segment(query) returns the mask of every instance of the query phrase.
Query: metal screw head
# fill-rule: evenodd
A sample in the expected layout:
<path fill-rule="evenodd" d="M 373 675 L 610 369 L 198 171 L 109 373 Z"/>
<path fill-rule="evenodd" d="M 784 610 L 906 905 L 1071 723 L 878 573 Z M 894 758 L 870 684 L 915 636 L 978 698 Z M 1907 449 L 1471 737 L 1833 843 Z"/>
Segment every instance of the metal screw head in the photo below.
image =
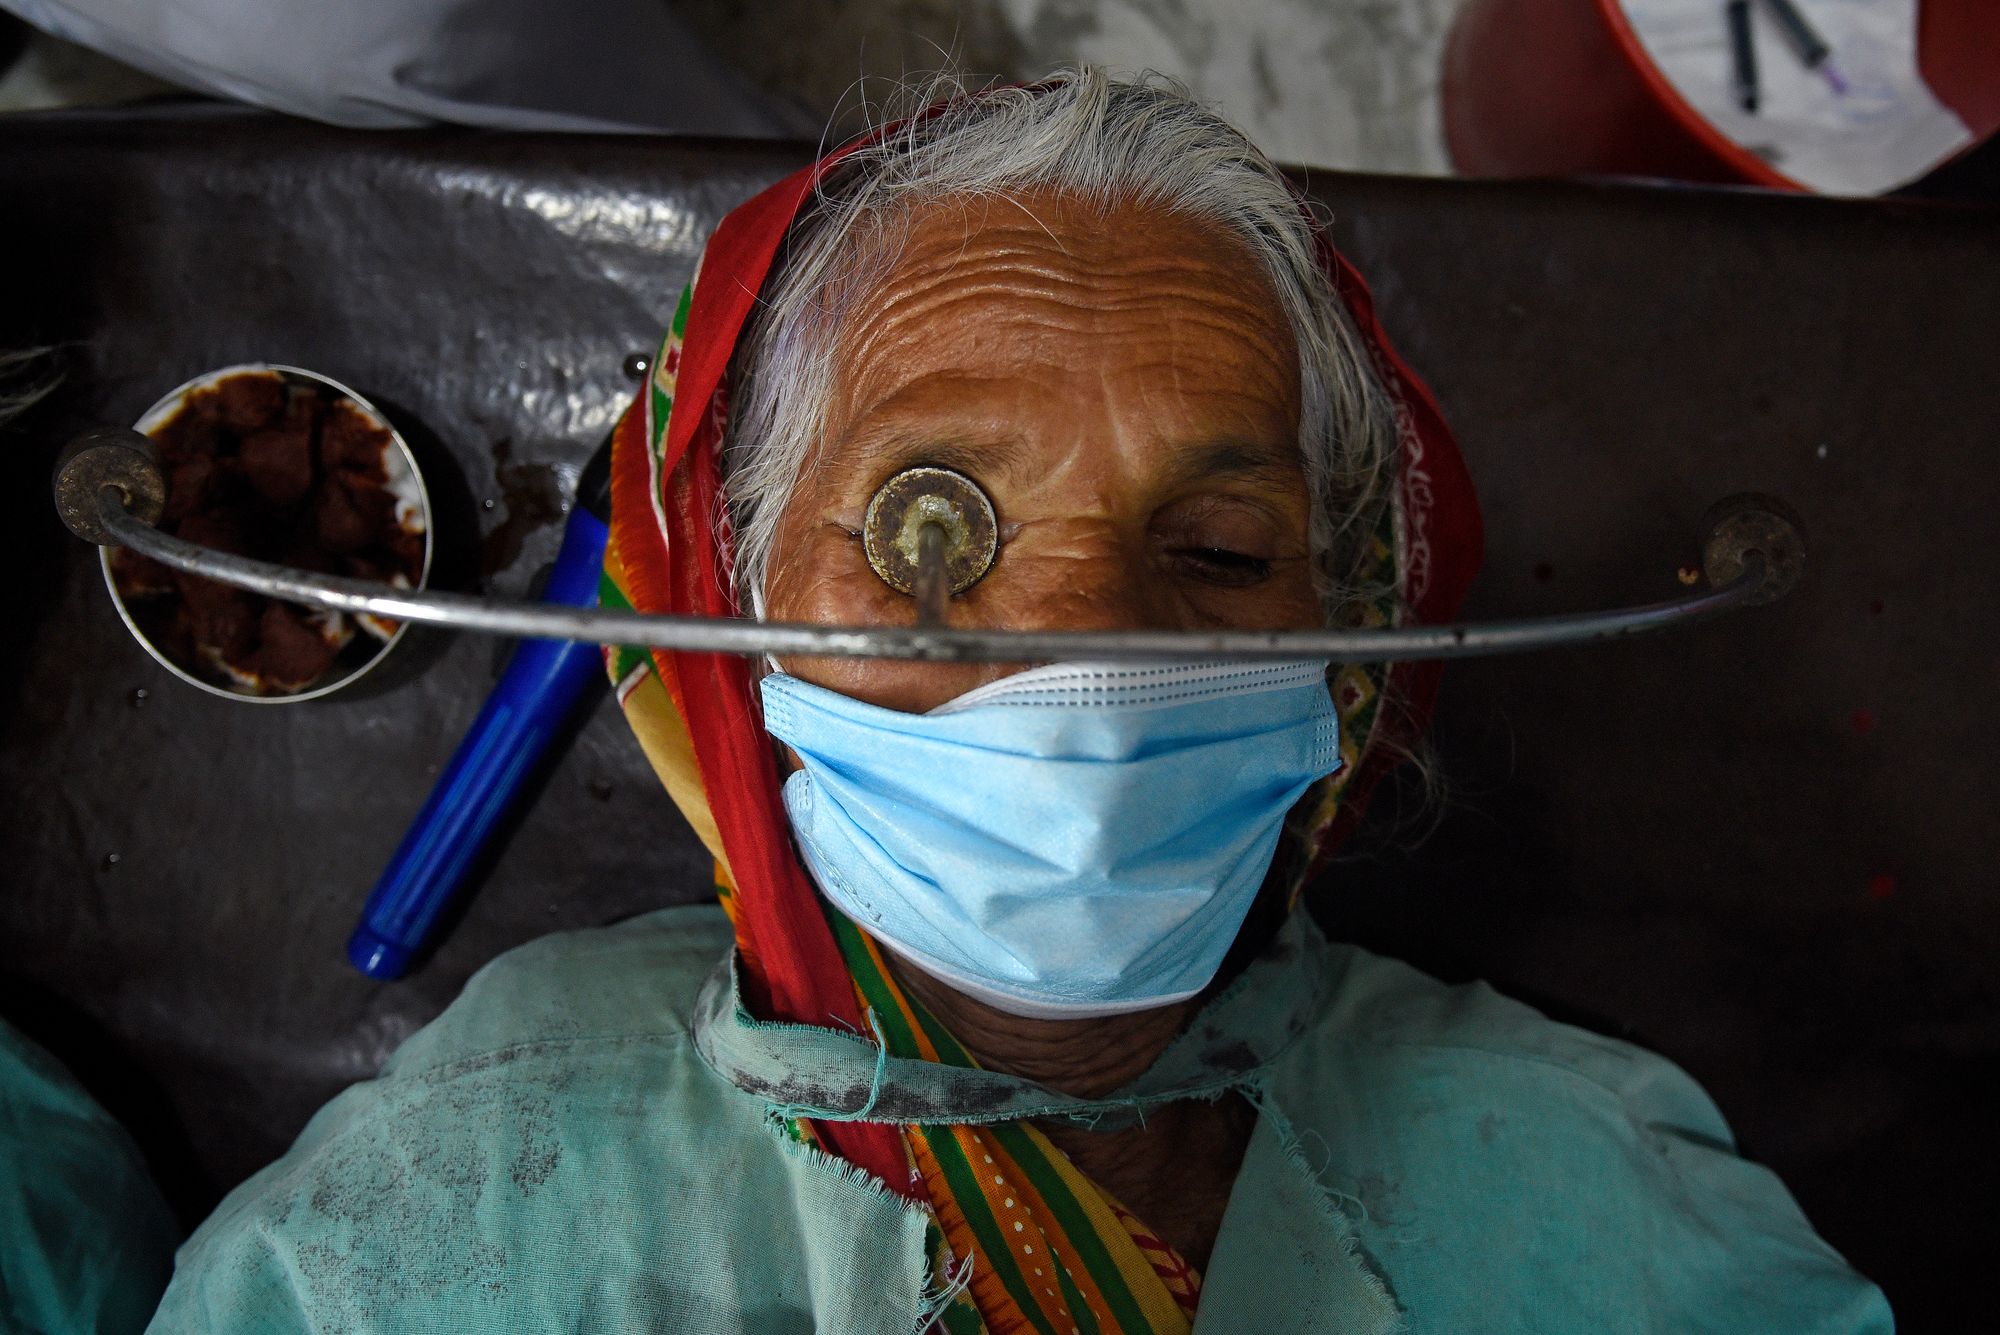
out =
<path fill-rule="evenodd" d="M 871 498 L 863 523 L 864 548 L 871 567 L 884 582 L 901 593 L 914 594 L 918 583 L 921 534 L 926 527 L 935 526 L 944 534 L 943 554 L 949 590 L 954 596 L 973 586 L 991 567 L 997 551 L 997 521 L 990 499 L 972 479 L 950 469 L 925 466 L 903 470 L 887 480 Z"/>
<path fill-rule="evenodd" d="M 126 510 L 143 523 L 155 524 L 164 510 L 166 483 L 157 448 L 147 436 L 128 428 L 107 428 L 89 431 L 71 441 L 60 454 L 51 482 L 61 519 L 75 536 L 99 546 L 116 545 L 99 518 L 99 495 L 106 486 L 121 492 Z"/>

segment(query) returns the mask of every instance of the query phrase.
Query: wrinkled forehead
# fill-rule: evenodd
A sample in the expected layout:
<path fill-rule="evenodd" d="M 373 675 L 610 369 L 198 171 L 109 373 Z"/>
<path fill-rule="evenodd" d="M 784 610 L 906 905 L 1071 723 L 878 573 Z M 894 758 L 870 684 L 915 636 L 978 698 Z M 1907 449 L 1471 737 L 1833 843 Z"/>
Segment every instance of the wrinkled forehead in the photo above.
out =
<path fill-rule="evenodd" d="M 1300 362 L 1293 334 L 1269 280 L 1249 247 L 1212 222 L 1141 203 L 1102 204 L 1063 194 L 1033 192 L 1005 198 L 949 199 L 913 210 L 855 238 L 854 275 L 835 340 L 827 444 L 837 443 L 853 426 L 944 410 L 990 438 L 1029 421 L 1059 428 L 1052 415 L 1067 413 L 1080 423 L 1109 414 L 1138 433 L 1296 435 Z"/>

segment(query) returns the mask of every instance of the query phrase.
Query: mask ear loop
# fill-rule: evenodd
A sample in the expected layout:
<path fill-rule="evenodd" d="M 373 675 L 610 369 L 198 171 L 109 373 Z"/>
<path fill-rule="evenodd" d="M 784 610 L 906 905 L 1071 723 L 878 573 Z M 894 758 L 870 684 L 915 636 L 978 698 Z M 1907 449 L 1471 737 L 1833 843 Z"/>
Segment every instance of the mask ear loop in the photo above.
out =
<path fill-rule="evenodd" d="M 760 585 L 750 591 L 751 610 L 755 619 L 760 622 L 768 620 L 763 589 Z M 784 670 L 774 655 L 767 652 L 763 656 L 763 661 L 770 673 L 785 675 Z"/>

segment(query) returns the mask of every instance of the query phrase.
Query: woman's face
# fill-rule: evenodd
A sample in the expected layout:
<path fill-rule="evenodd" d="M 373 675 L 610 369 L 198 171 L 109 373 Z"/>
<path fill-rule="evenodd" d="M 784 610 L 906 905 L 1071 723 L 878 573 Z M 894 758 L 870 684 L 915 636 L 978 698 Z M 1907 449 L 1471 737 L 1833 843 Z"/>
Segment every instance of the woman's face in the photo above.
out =
<path fill-rule="evenodd" d="M 893 474 L 920 463 L 951 467 L 975 479 L 993 500 L 1003 539 L 990 573 L 950 603 L 947 625 L 1019 629 L 1306 628 L 1320 621 L 1306 547 L 1309 504 L 1298 446 L 1300 401 L 1297 349 L 1273 293 L 1246 248 L 1201 223 L 1130 207 L 1101 214 L 1064 196 L 1045 195 L 935 207 L 914 219 L 897 263 L 861 300 L 841 337 L 826 435 L 781 516 L 764 593 L 772 620 L 885 625 L 913 624 L 916 602 L 883 584 L 868 564 L 859 532 L 871 494 Z M 891 709 L 922 712 L 1021 665 L 791 659 L 783 667 L 803 679 Z"/>

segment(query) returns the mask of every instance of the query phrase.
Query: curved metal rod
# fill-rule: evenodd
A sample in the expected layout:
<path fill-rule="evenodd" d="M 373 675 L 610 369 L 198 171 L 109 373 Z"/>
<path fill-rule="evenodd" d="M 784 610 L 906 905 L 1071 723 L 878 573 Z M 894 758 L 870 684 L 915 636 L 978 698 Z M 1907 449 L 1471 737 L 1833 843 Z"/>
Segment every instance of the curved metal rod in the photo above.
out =
<path fill-rule="evenodd" d="M 1620 638 L 1697 622 L 1750 603 L 1766 580 L 1766 562 L 1759 552 L 1747 552 L 1738 576 L 1725 585 L 1664 602 L 1608 611 L 1460 625 L 1308 632 L 1012 631 L 943 628 L 834 626 L 701 617 L 661 616 L 484 598 L 446 592 L 397 590 L 378 583 L 305 572 L 208 549 L 163 533 L 126 511 L 118 488 L 99 491 L 99 517 L 107 537 L 166 566 L 285 601 L 464 631 L 730 654 L 1007 662 L 1221 658 L 1260 659 L 1326 659 L 1337 662 L 1407 661 L 1496 655 Z"/>

